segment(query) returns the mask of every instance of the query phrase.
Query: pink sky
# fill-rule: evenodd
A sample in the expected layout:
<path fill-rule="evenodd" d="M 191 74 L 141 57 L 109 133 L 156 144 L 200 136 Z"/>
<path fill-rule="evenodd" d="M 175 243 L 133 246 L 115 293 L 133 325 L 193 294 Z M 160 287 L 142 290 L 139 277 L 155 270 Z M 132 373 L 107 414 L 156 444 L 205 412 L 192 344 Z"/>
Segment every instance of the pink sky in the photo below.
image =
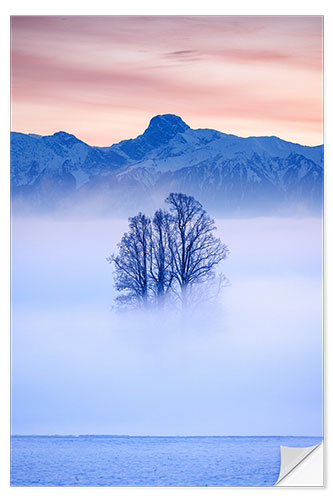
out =
<path fill-rule="evenodd" d="M 205 16 L 177 17 L 163 16 L 91 16 L 13 16 L 12 21 L 12 130 L 27 133 L 50 134 L 62 130 L 72 133 L 89 144 L 105 146 L 141 134 L 147 126 L 151 117 L 157 114 L 172 113 L 179 115 L 193 128 L 211 128 L 241 136 L 258 135 L 275 135 L 287 140 L 309 145 L 322 144 L 322 60 L 323 32 L 321 16 Z"/>

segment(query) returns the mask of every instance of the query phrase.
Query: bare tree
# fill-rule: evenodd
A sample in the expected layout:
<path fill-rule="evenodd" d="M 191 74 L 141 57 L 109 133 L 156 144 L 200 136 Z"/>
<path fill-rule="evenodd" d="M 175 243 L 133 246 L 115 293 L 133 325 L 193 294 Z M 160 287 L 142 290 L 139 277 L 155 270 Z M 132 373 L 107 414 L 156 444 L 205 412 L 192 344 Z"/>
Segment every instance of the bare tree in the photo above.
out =
<path fill-rule="evenodd" d="M 216 267 L 228 255 L 228 249 L 213 233 L 216 228 L 213 219 L 208 216 L 200 203 L 191 196 L 180 193 L 171 193 L 166 200 L 171 211 L 157 210 L 152 220 L 140 212 L 137 216 L 129 218 L 129 231 L 124 234 L 118 246 L 119 252 L 117 256 L 111 255 L 107 260 L 115 265 L 115 282 L 116 288 L 120 293 L 116 300 L 120 304 L 144 307 L 155 305 L 159 308 L 163 308 L 167 297 L 180 299 L 183 309 L 187 307 L 189 300 L 189 291 L 196 288 L 199 293 L 200 285 L 206 284 L 212 293 Z M 208 289 L 204 295 L 209 296 Z"/>
<path fill-rule="evenodd" d="M 169 244 L 172 260 L 172 270 L 174 278 L 178 283 L 180 288 L 182 304 L 185 308 L 188 304 L 188 293 L 191 287 L 210 279 L 215 275 L 215 268 L 221 261 L 225 259 L 228 253 L 228 248 L 212 233 L 216 228 L 213 219 L 208 216 L 200 203 L 191 196 L 180 193 L 172 193 L 167 197 L 166 202 L 170 208 L 172 228 L 169 233 L 170 237 Z"/>
<path fill-rule="evenodd" d="M 119 252 L 118 256 L 111 255 L 107 260 L 115 265 L 115 284 L 118 291 L 126 293 L 117 297 L 118 304 L 129 304 L 146 307 L 148 304 L 149 282 L 149 274 L 151 255 L 151 222 L 150 218 L 140 212 L 137 216 L 129 218 L 129 231 L 123 235 L 121 242 L 118 244 Z"/>
<path fill-rule="evenodd" d="M 170 234 L 170 214 L 160 209 L 155 212 L 152 225 L 152 241 L 151 245 L 152 255 L 150 261 L 150 276 L 152 283 L 152 290 L 156 297 L 158 308 L 163 308 L 166 296 L 171 289 L 172 281 L 174 276 L 172 270 L 172 260 L 169 246 Z"/>

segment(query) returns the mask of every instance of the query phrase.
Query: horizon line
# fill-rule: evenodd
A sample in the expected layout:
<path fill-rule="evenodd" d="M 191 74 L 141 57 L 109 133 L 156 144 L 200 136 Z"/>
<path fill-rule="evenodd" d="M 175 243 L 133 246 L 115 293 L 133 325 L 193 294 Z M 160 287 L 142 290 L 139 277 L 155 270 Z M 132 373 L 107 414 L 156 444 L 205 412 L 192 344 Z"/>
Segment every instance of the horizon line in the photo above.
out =
<path fill-rule="evenodd" d="M 205 438 L 209 437 L 228 438 L 258 438 L 277 437 L 282 438 L 286 437 L 299 438 L 317 438 L 324 439 L 324 436 L 310 435 L 296 435 L 292 434 L 280 435 L 276 434 L 252 435 L 218 435 L 214 434 L 210 435 L 160 435 L 120 434 L 54 434 L 11 434 L 10 437 L 77 437 L 115 437 L 119 438 L 124 437 L 149 438 Z"/>

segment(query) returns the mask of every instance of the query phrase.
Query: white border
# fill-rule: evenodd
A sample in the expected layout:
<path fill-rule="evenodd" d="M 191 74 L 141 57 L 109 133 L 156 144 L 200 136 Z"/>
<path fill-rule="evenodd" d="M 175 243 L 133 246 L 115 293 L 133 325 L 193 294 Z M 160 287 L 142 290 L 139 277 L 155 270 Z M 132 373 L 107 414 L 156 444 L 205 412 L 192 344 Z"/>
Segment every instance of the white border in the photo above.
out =
<path fill-rule="evenodd" d="M 325 150 L 326 169 L 325 174 L 326 208 L 325 233 L 325 252 L 326 258 L 325 277 L 325 329 L 326 333 L 325 346 L 326 388 L 332 375 L 332 341 L 328 339 L 329 325 L 329 300 L 332 296 L 330 287 L 333 267 L 327 257 L 332 254 L 332 204 L 329 199 L 332 190 L 332 175 L 329 171 L 333 165 L 329 165 L 330 151 L 329 113 L 332 100 L 329 93 L 331 79 L 332 57 L 329 47 L 333 47 L 332 1 L 328 0 L 281 0 L 277 2 L 238 0 L 227 2 L 211 0 L 196 3 L 192 0 L 170 0 L 165 3 L 148 0 L 123 0 L 119 2 L 100 0 L 85 3 L 66 0 L 59 0 L 55 2 L 12 0 L 8 5 L 1 7 L 0 23 L 2 75 L 9 75 L 9 15 L 180 15 L 325 15 Z M 325 445 L 326 465 L 326 480 L 327 488 L 201 488 L 74 488 L 9 488 L 9 481 L 9 328 L 9 156 L 9 78 L 3 77 L 1 81 L 2 91 L 1 96 L 2 100 L 1 113 L 2 120 L 1 139 L 0 196 L 1 238 L 0 272 L 1 294 L 0 298 L 1 310 L 0 351 L 2 358 L 0 362 L 1 395 L 0 430 L 1 441 L 0 452 L 0 486 L 2 498 L 51 499 L 61 497 L 65 499 L 78 495 L 83 498 L 92 498 L 111 497 L 116 500 L 133 498 L 140 500 L 175 498 L 187 499 L 191 498 L 238 498 L 243 495 L 250 499 L 266 498 L 266 494 L 279 495 L 282 490 L 285 499 L 301 496 L 305 500 L 310 496 L 325 495 L 331 490 L 330 479 L 327 474 L 332 465 L 330 461 L 329 451 Z M 332 407 L 332 390 L 326 390 L 325 401 L 326 426 L 325 431 L 326 445 L 329 435 L 327 426 L 329 411 Z"/>

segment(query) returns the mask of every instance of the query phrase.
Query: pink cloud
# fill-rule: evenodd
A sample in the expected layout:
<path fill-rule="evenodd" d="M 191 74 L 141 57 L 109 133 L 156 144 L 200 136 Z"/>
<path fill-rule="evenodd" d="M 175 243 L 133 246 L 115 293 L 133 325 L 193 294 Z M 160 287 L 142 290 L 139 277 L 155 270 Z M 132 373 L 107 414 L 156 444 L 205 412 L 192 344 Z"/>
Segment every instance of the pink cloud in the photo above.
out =
<path fill-rule="evenodd" d="M 68 129 L 89 142 L 102 145 L 138 134 L 144 129 L 149 114 L 172 112 L 191 118 L 203 127 L 215 126 L 219 118 L 222 124 L 227 120 L 233 123 L 233 133 L 242 134 L 252 120 L 254 130 L 273 130 L 275 135 L 288 139 L 293 123 L 300 142 L 321 143 L 322 113 L 321 81 L 322 77 L 322 18 L 318 16 L 224 16 L 156 16 L 66 16 L 12 17 L 12 125 L 15 130 L 40 133 Z M 106 113 L 112 113 L 112 123 L 119 123 L 116 130 L 101 126 L 107 122 Z M 91 131 L 84 123 L 84 115 L 89 120 Z"/>

